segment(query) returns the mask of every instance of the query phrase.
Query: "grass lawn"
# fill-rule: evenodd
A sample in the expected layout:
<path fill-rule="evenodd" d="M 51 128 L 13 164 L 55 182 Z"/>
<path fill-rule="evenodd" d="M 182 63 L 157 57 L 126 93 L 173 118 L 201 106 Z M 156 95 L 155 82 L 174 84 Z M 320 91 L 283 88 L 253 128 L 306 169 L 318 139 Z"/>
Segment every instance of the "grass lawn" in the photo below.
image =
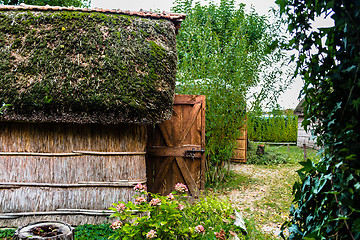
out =
<path fill-rule="evenodd" d="M 299 162 L 304 161 L 303 149 L 291 145 L 288 153 L 287 146 L 266 146 L 266 150 L 272 155 L 279 156 L 286 159 L 286 163 L 282 164 L 271 164 L 267 165 L 259 164 L 232 164 L 232 178 L 226 183 L 221 184 L 214 189 L 221 196 L 226 196 L 233 202 L 234 206 L 240 208 L 251 229 L 249 231 L 249 239 L 259 240 L 264 239 L 281 239 L 278 236 L 280 227 L 288 218 L 292 200 L 292 185 L 299 179 L 296 171 L 301 168 Z M 312 159 L 317 161 L 319 157 L 316 150 L 311 149 L 307 149 L 307 156 Z"/>
<path fill-rule="evenodd" d="M 303 149 L 291 145 L 288 153 L 287 146 L 266 146 L 267 157 L 265 162 L 269 165 L 259 164 L 231 164 L 231 177 L 227 182 L 219 183 L 216 187 L 207 189 L 206 192 L 211 192 L 222 198 L 227 197 L 232 202 L 234 206 L 240 209 L 245 219 L 248 232 L 246 239 L 253 240 L 263 240 L 280 239 L 278 236 L 280 227 L 284 221 L 288 218 L 292 200 L 292 187 L 294 183 L 298 178 L 296 171 L 301 168 L 300 162 L 304 160 Z M 75 239 L 80 240 L 84 239 L 91 240 L 98 240 L 105 239 L 112 233 L 107 225 L 103 225 L 93 226 L 90 225 L 86 226 L 80 226 L 76 228 L 77 231 Z M 0 231 L 0 240 L 7 240 L 12 238 L 13 230 Z M 315 161 L 320 157 L 316 155 L 317 151 L 311 149 L 307 149 L 307 156 Z M 253 149 L 250 153 L 253 163 L 257 160 Z M 276 158 L 273 162 L 286 162 L 281 164 L 271 164 L 271 158 Z M 256 145 L 252 148 L 256 149 Z"/>

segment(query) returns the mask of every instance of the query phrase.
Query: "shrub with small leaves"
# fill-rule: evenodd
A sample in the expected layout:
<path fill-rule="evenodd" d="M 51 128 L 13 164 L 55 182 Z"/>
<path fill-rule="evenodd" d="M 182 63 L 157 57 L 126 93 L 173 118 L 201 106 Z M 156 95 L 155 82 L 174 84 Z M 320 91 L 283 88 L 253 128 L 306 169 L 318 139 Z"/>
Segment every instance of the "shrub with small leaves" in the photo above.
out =
<path fill-rule="evenodd" d="M 126 240 L 127 239 L 137 240 L 148 239 L 220 239 L 216 236 L 220 236 L 227 239 L 234 234 L 242 239 L 241 229 L 234 225 L 235 219 L 232 215 L 234 210 L 229 202 L 225 200 L 220 200 L 214 197 L 201 197 L 193 203 L 187 201 L 188 197 L 186 193 L 188 189 L 186 185 L 178 183 L 175 188 L 177 190 L 166 196 L 162 196 L 144 191 L 145 186 L 141 185 L 134 187 L 140 194 L 134 196 L 135 202 L 130 202 L 126 203 L 120 202 L 116 203 L 110 209 L 116 212 L 111 216 L 119 218 L 110 227 L 116 232 L 109 238 Z M 147 198 L 152 199 L 148 202 L 143 200 Z"/>

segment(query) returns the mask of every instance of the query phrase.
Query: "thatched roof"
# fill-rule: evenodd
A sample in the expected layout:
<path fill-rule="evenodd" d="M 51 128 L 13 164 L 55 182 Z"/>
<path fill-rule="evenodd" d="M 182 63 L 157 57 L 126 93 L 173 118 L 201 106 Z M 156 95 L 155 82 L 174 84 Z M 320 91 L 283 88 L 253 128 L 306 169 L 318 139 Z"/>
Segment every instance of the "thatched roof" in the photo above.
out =
<path fill-rule="evenodd" d="M 0 6 L 0 103 L 12 104 L 0 117 L 3 120 L 53 122 L 94 123 L 115 124 L 120 122 L 135 123 L 155 123 L 168 119 L 171 115 L 174 92 L 177 60 L 175 32 L 185 15 L 151 14 L 139 12 L 124 12 L 116 10 L 83 9 L 29 6 Z"/>
<path fill-rule="evenodd" d="M 295 115 L 302 116 L 304 115 L 304 109 L 303 105 L 305 101 L 305 98 L 303 98 L 299 103 L 295 109 L 294 112 Z"/>

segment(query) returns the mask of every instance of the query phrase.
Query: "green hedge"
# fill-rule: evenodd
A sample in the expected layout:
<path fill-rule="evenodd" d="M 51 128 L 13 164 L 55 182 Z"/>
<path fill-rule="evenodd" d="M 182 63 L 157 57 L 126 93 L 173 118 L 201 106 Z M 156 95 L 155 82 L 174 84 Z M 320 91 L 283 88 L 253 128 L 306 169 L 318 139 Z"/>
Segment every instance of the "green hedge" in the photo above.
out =
<path fill-rule="evenodd" d="M 296 142 L 297 138 L 297 123 L 298 121 L 297 116 L 293 115 L 288 116 L 280 115 L 281 116 L 275 115 L 277 116 L 249 116 L 247 121 L 248 129 L 248 136 L 249 140 L 253 141 L 268 142 Z"/>

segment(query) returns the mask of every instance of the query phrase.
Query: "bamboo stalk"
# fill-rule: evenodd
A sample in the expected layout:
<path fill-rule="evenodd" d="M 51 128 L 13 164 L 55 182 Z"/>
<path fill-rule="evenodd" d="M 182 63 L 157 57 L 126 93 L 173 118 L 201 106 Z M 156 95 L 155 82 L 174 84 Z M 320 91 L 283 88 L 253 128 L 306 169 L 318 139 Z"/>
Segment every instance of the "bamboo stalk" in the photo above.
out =
<path fill-rule="evenodd" d="M 110 215 L 114 213 L 114 211 L 110 210 L 98 210 L 82 209 L 56 209 L 56 211 L 63 212 L 74 212 L 79 213 L 77 212 L 92 213 L 108 213 Z M 138 213 L 140 211 L 134 210 L 126 210 L 133 213 L 134 214 Z"/>
<path fill-rule="evenodd" d="M 36 156 L 55 157 L 64 157 L 73 156 L 92 155 L 114 155 L 118 156 L 125 155 L 144 155 L 147 153 L 145 152 L 106 152 L 88 151 L 74 151 L 71 153 L 45 153 L 25 152 L 0 152 L 0 156 Z"/>
<path fill-rule="evenodd" d="M 19 187 L 19 186 L 30 187 L 56 187 L 61 188 L 82 187 L 132 187 L 139 183 L 146 183 L 146 179 L 141 181 L 134 181 L 104 182 L 81 182 L 72 184 L 54 183 L 45 183 L 23 182 L 0 182 L 0 188 Z"/>
<path fill-rule="evenodd" d="M 147 153 L 145 152 L 105 152 L 89 151 L 71 151 L 74 153 L 78 153 L 84 155 L 144 155 Z"/>
<path fill-rule="evenodd" d="M 106 212 L 95 212 L 97 211 L 92 212 L 74 211 L 51 211 L 47 212 L 30 212 L 16 213 L 12 213 L 0 214 L 0 219 L 14 219 L 23 217 L 28 216 L 35 216 L 54 215 L 81 215 L 100 216 L 110 216 L 110 215 L 115 212 L 110 213 Z"/>
<path fill-rule="evenodd" d="M 36 156 L 53 157 L 59 157 L 76 156 L 80 156 L 84 154 L 78 153 L 74 153 L 76 152 L 70 153 L 44 153 L 26 152 L 0 152 L 0 156 Z"/>
<path fill-rule="evenodd" d="M 55 215 L 79 215 L 100 216 L 109 216 L 114 213 L 114 211 L 108 210 L 100 210 L 80 209 L 56 209 L 56 211 L 36 212 L 28 212 L 12 213 L 8 213 L 0 214 L 0 219 L 14 219 L 22 217 L 31 216 Z M 137 214 L 138 212 L 139 211 L 133 210 L 129 210 L 134 213 L 132 214 Z"/>

